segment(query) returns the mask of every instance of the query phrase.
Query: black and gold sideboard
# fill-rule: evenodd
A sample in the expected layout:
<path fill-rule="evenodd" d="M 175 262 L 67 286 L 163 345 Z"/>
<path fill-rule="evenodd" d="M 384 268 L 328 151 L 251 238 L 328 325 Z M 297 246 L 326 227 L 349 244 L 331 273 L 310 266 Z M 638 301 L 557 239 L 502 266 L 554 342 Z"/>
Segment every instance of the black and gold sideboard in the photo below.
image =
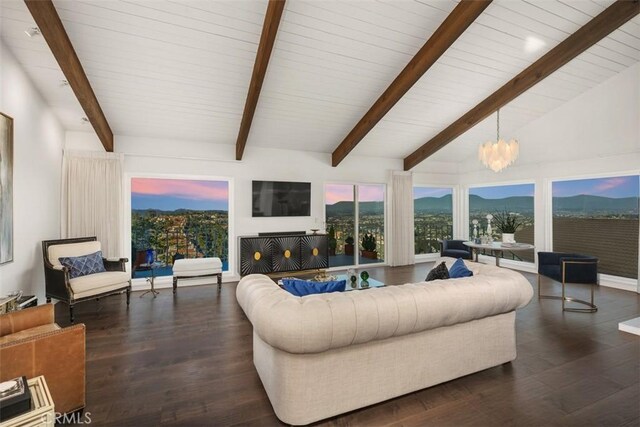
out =
<path fill-rule="evenodd" d="M 240 275 L 245 275 L 258 273 L 263 274 L 328 268 L 328 236 L 324 234 L 294 234 L 290 235 L 258 236 L 247 236 L 239 237 L 240 257 Z"/>

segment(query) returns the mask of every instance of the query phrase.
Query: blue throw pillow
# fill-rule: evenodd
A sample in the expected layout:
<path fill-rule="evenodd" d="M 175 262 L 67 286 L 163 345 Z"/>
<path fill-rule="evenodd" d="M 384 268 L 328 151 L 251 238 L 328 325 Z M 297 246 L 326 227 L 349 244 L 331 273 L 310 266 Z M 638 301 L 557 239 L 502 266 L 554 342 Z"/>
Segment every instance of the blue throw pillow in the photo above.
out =
<path fill-rule="evenodd" d="M 104 264 L 101 251 L 96 252 L 88 255 L 75 257 L 60 257 L 59 261 L 61 264 L 69 269 L 69 275 L 70 279 L 101 272 L 105 272 Z"/>
<path fill-rule="evenodd" d="M 454 263 L 449 270 L 449 274 L 450 278 L 456 278 L 469 277 L 473 276 L 473 272 L 467 268 L 462 258 L 458 258 Z"/>
<path fill-rule="evenodd" d="M 297 279 L 283 279 L 282 281 L 284 289 L 294 295 L 299 297 L 307 295 L 334 292 L 341 292 L 345 290 L 346 284 L 346 280 L 323 282 L 308 281 Z"/>

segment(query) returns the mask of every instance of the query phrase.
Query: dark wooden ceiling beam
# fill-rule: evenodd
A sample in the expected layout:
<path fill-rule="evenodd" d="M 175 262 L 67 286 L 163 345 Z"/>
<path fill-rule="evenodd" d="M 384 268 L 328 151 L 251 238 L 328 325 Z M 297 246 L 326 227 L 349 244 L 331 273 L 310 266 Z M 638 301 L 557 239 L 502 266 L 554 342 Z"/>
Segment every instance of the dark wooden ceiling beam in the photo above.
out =
<path fill-rule="evenodd" d="M 332 153 L 332 166 L 338 166 L 342 161 L 388 112 L 465 31 L 486 8 L 493 0 L 462 0 L 447 17 L 429 39 L 394 80 Z"/>
<path fill-rule="evenodd" d="M 640 0 L 618 0 L 601 13 L 523 71 L 464 115 L 404 159 L 404 167 L 406 171 L 411 169 L 489 116 L 550 75 L 631 19 L 640 13 Z"/>
<path fill-rule="evenodd" d="M 285 4 L 285 0 L 269 0 L 256 57 L 251 80 L 244 109 L 236 144 L 236 160 L 242 160 L 243 155 L 254 115 L 265 76 L 271 54 L 275 41 L 279 25 Z"/>
<path fill-rule="evenodd" d="M 24 0 L 36 23 L 53 54 L 75 95 L 103 145 L 106 151 L 113 152 L 113 134 L 75 51 L 59 16 L 51 0 Z"/>

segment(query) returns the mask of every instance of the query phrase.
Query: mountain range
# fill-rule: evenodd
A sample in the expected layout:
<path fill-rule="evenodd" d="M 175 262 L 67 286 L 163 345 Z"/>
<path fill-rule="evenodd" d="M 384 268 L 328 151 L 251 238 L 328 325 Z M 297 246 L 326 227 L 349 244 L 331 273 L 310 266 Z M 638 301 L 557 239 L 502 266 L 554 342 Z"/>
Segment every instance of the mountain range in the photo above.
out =
<path fill-rule="evenodd" d="M 585 211 L 592 212 L 625 213 L 633 213 L 638 214 L 639 208 L 638 203 L 638 198 L 634 197 L 618 198 L 611 198 L 599 196 L 585 195 L 567 197 L 553 197 L 553 206 L 554 212 L 581 212 Z"/>
<path fill-rule="evenodd" d="M 133 213 L 144 216 L 149 215 L 179 215 L 191 213 L 221 212 L 227 213 L 227 211 L 217 210 L 201 210 L 187 209 L 165 210 L 159 209 L 149 208 L 147 209 L 132 209 Z"/>
<path fill-rule="evenodd" d="M 554 212 L 577 212 L 622 213 L 638 213 L 638 198 L 631 197 L 625 198 L 611 198 L 599 196 L 583 195 L 566 197 L 553 197 Z M 534 201 L 532 196 L 516 196 L 499 199 L 489 199 L 474 195 L 470 195 L 469 202 L 471 212 L 494 212 L 506 209 L 512 211 L 523 213 L 533 213 L 534 207 Z M 413 200 L 415 212 L 433 214 L 452 214 L 452 195 L 446 195 L 441 197 L 424 197 Z M 354 211 L 354 202 L 342 201 L 325 207 L 328 216 L 352 215 Z M 383 202 L 359 202 L 360 213 L 366 215 L 380 214 L 384 211 Z"/>

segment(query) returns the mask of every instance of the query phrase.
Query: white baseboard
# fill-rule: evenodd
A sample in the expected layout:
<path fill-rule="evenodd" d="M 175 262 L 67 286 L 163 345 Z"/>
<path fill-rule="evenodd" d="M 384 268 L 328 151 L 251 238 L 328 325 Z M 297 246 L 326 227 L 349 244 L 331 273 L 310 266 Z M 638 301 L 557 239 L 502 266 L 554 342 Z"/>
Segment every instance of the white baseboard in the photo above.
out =
<path fill-rule="evenodd" d="M 638 288 L 637 281 L 633 279 L 626 278 L 615 276 L 608 275 L 604 274 L 600 274 L 600 285 L 603 286 L 638 293 Z"/>
<path fill-rule="evenodd" d="M 622 322 L 619 323 L 619 330 L 640 336 L 640 317 L 639 317 L 632 319 Z"/>

